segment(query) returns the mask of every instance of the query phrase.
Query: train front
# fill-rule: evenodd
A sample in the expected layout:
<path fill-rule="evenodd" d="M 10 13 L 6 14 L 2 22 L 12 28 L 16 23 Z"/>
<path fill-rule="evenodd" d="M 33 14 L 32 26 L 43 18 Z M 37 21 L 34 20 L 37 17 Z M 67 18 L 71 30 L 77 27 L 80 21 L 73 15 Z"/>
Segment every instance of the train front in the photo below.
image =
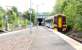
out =
<path fill-rule="evenodd" d="M 60 32 L 66 32 L 67 28 L 66 21 L 66 16 L 64 15 L 58 15 L 54 16 L 53 23 L 54 21 L 54 29 L 56 29 Z"/>

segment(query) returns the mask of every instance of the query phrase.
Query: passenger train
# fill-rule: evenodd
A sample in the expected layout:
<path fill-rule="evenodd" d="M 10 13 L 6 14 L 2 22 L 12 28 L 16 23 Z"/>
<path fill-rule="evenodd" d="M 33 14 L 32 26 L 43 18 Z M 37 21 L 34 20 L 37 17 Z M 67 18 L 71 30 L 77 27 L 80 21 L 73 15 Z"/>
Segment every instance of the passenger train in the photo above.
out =
<path fill-rule="evenodd" d="M 56 29 L 61 32 L 65 32 L 67 29 L 66 20 L 66 16 L 62 14 L 58 14 L 54 16 L 49 16 L 49 17 L 45 19 L 45 26 L 47 26 L 49 28 Z"/>

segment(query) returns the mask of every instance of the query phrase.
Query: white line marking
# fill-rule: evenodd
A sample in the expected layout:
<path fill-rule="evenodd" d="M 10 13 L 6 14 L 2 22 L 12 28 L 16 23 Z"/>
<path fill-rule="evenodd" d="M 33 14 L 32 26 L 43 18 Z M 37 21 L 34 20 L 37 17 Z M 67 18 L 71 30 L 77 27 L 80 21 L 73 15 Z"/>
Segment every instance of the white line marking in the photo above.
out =
<path fill-rule="evenodd" d="M 13 34 L 17 34 L 17 32 L 24 31 L 25 30 L 29 30 L 27 29 L 21 29 L 23 30 L 19 30 L 10 32 L 8 32 L 0 34 L 0 36 L 9 35 L 15 33 Z"/>
<path fill-rule="evenodd" d="M 54 30 L 50 29 L 48 29 L 59 36 L 63 39 L 73 47 L 77 50 L 82 50 L 82 44 L 71 38 L 61 33 L 56 31 L 56 33 Z"/>

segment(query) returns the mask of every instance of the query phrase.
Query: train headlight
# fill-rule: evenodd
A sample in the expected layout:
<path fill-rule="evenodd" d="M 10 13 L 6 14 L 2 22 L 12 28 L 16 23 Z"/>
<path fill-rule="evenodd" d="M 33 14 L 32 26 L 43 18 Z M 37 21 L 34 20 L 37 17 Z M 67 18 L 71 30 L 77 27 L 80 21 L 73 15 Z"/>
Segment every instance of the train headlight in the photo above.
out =
<path fill-rule="evenodd" d="M 57 27 L 57 24 L 54 24 L 55 27 Z"/>
<path fill-rule="evenodd" d="M 65 29 L 64 27 L 62 31 L 66 31 L 66 27 Z"/>
<path fill-rule="evenodd" d="M 63 25 L 64 28 L 67 28 L 67 25 Z"/>

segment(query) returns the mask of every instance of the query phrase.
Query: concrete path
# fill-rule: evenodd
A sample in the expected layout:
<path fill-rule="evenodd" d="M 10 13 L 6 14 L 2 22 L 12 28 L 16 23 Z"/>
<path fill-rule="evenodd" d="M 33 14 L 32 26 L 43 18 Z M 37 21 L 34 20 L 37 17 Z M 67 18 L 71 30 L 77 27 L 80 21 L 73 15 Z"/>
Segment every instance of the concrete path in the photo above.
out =
<path fill-rule="evenodd" d="M 28 50 L 29 47 L 31 43 L 32 42 L 30 37 L 29 34 L 29 30 L 23 29 L 25 30 L 16 31 L 2 34 L 0 34 L 0 50 Z"/>
<path fill-rule="evenodd" d="M 32 33 L 32 43 L 30 48 L 28 49 L 31 50 L 76 50 L 74 48 L 61 38 L 56 34 L 50 31 L 46 28 L 41 27 L 37 27 L 39 28 L 33 29 L 36 31 Z"/>
<path fill-rule="evenodd" d="M 40 27 L 33 27 L 31 31 L 33 32 L 31 34 L 29 30 L 31 29 L 26 29 L 18 31 L 11 32 L 2 34 L 0 36 L 0 50 L 76 50 L 74 48 L 65 41 L 59 36 L 51 31 L 47 28 L 39 26 Z"/>

